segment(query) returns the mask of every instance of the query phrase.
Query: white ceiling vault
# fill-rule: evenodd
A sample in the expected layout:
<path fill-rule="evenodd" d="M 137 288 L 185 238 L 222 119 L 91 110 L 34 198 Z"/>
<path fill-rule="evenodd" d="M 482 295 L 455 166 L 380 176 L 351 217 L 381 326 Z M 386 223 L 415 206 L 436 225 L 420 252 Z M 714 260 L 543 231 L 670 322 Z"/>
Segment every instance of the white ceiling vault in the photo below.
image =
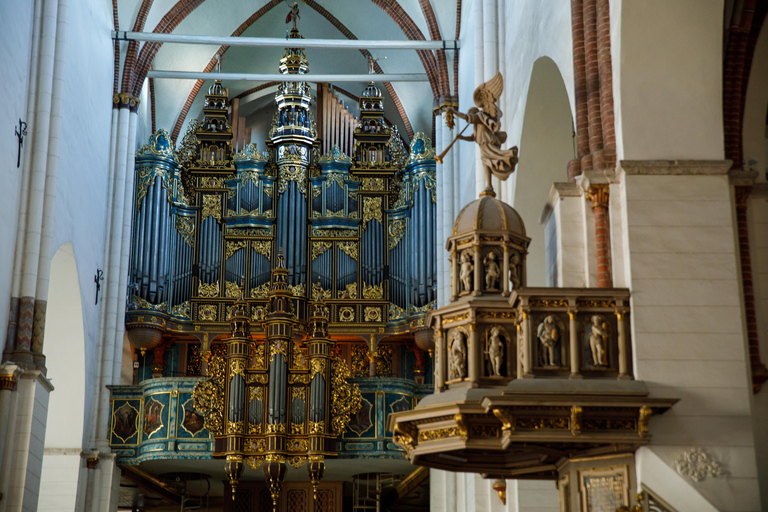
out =
<path fill-rule="evenodd" d="M 334 25 L 334 19 L 357 39 L 376 40 L 405 40 L 409 39 L 386 10 L 404 11 L 426 40 L 432 39 L 424 10 L 430 7 L 436 17 L 441 39 L 455 40 L 457 0 L 314 0 L 307 3 L 299 0 L 300 12 L 299 32 L 306 38 L 329 39 L 347 39 L 348 35 Z M 257 12 L 270 4 L 270 0 L 203 0 L 172 30 L 174 34 L 230 36 Z M 156 126 L 172 132 L 180 118 L 184 121 L 178 136 L 180 141 L 190 120 L 200 117 L 204 95 L 212 81 L 205 81 L 185 117 L 182 113 L 196 80 L 158 79 L 154 80 L 155 113 Z M 165 43 L 161 46 L 152 63 L 152 68 L 156 70 L 203 71 L 220 47 L 215 45 Z M 429 81 L 419 82 L 398 82 L 392 84 L 414 132 L 422 131 L 430 135 L 432 128 L 433 93 Z M 237 46 L 228 48 L 222 58 L 222 72 L 261 73 L 276 73 L 282 50 L 278 48 L 258 48 Z M 359 50 L 345 49 L 307 48 L 311 73 L 336 74 L 367 74 L 367 60 Z M 143 32 L 163 31 L 158 25 L 171 10 L 185 4 L 189 0 L 115 0 L 117 4 L 119 30 L 133 30 L 142 4 L 150 4 Z M 276 87 L 268 87 L 241 98 L 240 113 L 246 116 L 246 125 L 253 128 L 255 141 L 263 148 L 263 135 L 274 110 L 273 95 Z M 289 28 L 285 21 L 290 8 L 284 1 L 273 6 L 239 35 L 247 37 L 285 37 Z M 377 61 L 384 73 L 425 73 L 424 65 L 415 50 L 372 50 L 374 57 L 387 59 Z M 402 135 L 408 135 L 396 106 L 387 94 L 386 117 L 397 125 Z M 226 83 L 232 98 L 261 84 L 260 82 L 237 81 Z M 358 96 L 365 83 L 333 83 L 333 85 Z M 355 115 L 358 111 L 353 100 L 340 95 L 346 105 Z M 121 61 L 124 66 L 127 43 L 121 43 Z M 447 51 L 448 69 L 452 73 L 452 51 Z M 327 17 L 318 12 L 324 9 L 331 15 Z M 377 82 L 382 91 L 386 91 L 382 83 Z M 118 83 L 122 83 L 122 68 Z"/>

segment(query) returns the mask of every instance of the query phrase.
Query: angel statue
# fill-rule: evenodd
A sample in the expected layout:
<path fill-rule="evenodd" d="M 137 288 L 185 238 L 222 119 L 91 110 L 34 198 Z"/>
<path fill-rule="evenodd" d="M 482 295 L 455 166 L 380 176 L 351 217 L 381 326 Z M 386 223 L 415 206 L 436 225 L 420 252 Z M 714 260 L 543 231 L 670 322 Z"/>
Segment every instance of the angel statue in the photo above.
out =
<path fill-rule="evenodd" d="M 503 87 L 503 79 L 501 73 L 497 72 L 493 78 L 477 88 L 472 96 L 476 106 L 469 109 L 465 114 L 449 108 L 447 114 L 447 119 L 451 119 L 454 114 L 474 126 L 474 133 L 470 136 L 458 135 L 457 139 L 476 142 L 480 148 L 487 186 L 484 194 L 495 196 L 492 186 L 491 175 L 503 181 L 513 172 L 518 161 L 518 148 L 515 146 L 510 149 L 501 149 L 501 145 L 506 142 L 507 136 L 506 132 L 500 130 L 499 120 L 503 115 L 496 103 L 500 97 Z M 444 156 L 450 147 L 439 157 Z"/>

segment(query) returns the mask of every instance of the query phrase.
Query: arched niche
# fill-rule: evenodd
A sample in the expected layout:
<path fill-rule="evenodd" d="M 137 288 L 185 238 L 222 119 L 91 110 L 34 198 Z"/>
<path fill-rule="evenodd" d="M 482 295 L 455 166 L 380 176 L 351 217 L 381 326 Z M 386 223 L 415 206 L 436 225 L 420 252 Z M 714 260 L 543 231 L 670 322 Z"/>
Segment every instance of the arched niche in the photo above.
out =
<path fill-rule="evenodd" d="M 553 182 L 566 181 L 566 170 L 568 161 L 574 158 L 572 117 L 570 105 L 565 85 L 557 65 L 549 57 L 540 57 L 534 64 L 527 96 L 519 149 L 519 161 L 516 172 L 513 206 L 524 220 L 527 234 L 531 239 L 527 261 L 527 286 L 542 286 L 554 284 L 547 281 L 547 274 L 552 275 L 552 269 L 546 266 L 555 264 L 556 258 L 545 256 L 545 247 L 555 248 L 555 243 L 546 243 L 547 236 L 554 237 L 553 226 L 547 227 L 539 222 Z"/>
<path fill-rule="evenodd" d="M 85 398 L 85 344 L 82 303 L 74 251 L 71 243 L 64 243 L 52 257 L 44 340 L 44 352 L 46 356 L 47 375 L 54 387 L 49 399 L 41 477 L 38 510 L 75 510 L 82 451 Z"/>

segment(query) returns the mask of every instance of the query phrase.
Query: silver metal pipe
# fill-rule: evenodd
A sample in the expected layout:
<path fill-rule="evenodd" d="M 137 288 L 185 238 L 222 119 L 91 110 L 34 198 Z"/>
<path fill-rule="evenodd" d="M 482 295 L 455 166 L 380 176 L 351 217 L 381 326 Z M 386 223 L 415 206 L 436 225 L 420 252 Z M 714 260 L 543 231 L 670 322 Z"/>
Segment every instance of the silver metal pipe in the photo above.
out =
<path fill-rule="evenodd" d="M 147 76 L 148 78 L 165 79 L 173 79 L 204 80 L 217 79 L 230 82 L 234 81 L 289 82 L 303 81 L 308 82 L 358 82 L 367 83 L 372 81 L 381 82 L 424 82 L 429 81 L 426 73 L 363 74 L 291 74 L 269 73 L 234 73 L 168 70 L 149 70 Z"/>
<path fill-rule="evenodd" d="M 295 43 L 283 38 L 218 36 L 154 33 L 112 30 L 112 40 L 125 41 L 141 41 L 161 43 L 225 45 L 231 46 L 268 47 L 334 48 L 349 49 L 384 49 L 407 50 L 459 50 L 459 40 L 379 40 L 335 39 L 300 39 Z"/>

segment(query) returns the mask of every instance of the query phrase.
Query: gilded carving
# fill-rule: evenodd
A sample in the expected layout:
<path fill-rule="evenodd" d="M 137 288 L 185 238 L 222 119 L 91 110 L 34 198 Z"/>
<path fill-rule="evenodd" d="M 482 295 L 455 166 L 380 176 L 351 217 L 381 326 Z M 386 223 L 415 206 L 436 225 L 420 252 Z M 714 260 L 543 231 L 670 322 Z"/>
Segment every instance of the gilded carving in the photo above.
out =
<path fill-rule="evenodd" d="M 193 391 L 194 408 L 204 414 L 204 426 L 214 435 L 222 433 L 223 423 L 224 395 L 224 391 L 221 385 L 224 381 L 225 362 L 223 357 L 219 353 L 213 352 L 208 365 L 208 372 L 209 378 L 198 382 Z"/>
<path fill-rule="evenodd" d="M 250 292 L 250 297 L 252 298 L 267 299 L 270 286 L 269 281 L 259 286 L 253 287 Z"/>
<path fill-rule="evenodd" d="M 268 240 L 259 240 L 251 242 L 251 247 L 258 253 L 263 255 L 268 258 L 271 256 L 271 246 L 272 242 Z"/>
<path fill-rule="evenodd" d="M 194 233 L 195 221 L 194 217 L 189 217 L 178 215 L 176 215 L 175 226 L 177 231 L 187 245 L 193 248 L 194 242 Z"/>
<path fill-rule="evenodd" d="M 287 189 L 289 181 L 293 181 L 297 183 L 300 192 L 304 193 L 306 189 L 306 171 L 304 167 L 300 165 L 280 165 L 278 187 L 278 194 L 284 193 Z"/>
<path fill-rule="evenodd" d="M 136 295 L 132 295 L 131 300 L 132 304 L 135 304 L 135 308 L 144 310 L 165 311 L 167 303 L 165 302 L 156 305 L 152 304 L 147 301 Z"/>
<path fill-rule="evenodd" d="M 171 310 L 171 315 L 178 318 L 190 319 L 191 312 L 190 301 L 185 301 L 175 306 Z"/>
<path fill-rule="evenodd" d="M 540 299 L 531 299 L 529 303 L 530 307 L 568 307 L 569 304 L 567 299 L 551 299 L 544 298 Z"/>
<path fill-rule="evenodd" d="M 401 308 L 393 303 L 390 303 L 388 310 L 388 321 L 394 321 L 406 318 L 406 313 L 405 309 Z"/>
<path fill-rule="evenodd" d="M 226 246 L 225 259 L 229 259 L 234 253 L 246 246 L 246 240 L 239 240 L 237 241 L 227 241 Z"/>
<path fill-rule="evenodd" d="M 364 307 L 364 317 L 366 322 L 382 322 L 381 308 L 379 307 Z"/>
<path fill-rule="evenodd" d="M 315 260 L 319 256 L 328 250 L 332 246 L 332 242 L 320 241 L 312 241 L 312 260 Z"/>
<path fill-rule="evenodd" d="M 607 300 L 595 299 L 577 299 L 577 308 L 602 308 L 611 309 L 615 308 L 616 304 L 614 300 L 606 299 Z"/>
<path fill-rule="evenodd" d="M 357 299 L 357 283 L 351 283 L 346 286 L 345 290 L 338 290 L 338 299 L 342 299 L 346 298 Z"/>
<path fill-rule="evenodd" d="M 216 305 L 210 304 L 199 305 L 197 310 L 198 314 L 198 319 L 202 321 L 216 321 L 217 317 L 218 309 Z"/>
<path fill-rule="evenodd" d="M 225 296 L 228 298 L 239 298 L 241 293 L 241 289 L 239 285 L 235 283 L 229 281 L 225 281 Z"/>
<path fill-rule="evenodd" d="M 355 318 L 355 313 L 353 307 L 341 307 L 339 310 L 339 320 L 342 322 L 353 322 Z"/>
<path fill-rule="evenodd" d="M 382 178 L 362 178 L 362 189 L 369 191 L 385 191 L 385 180 Z"/>
<path fill-rule="evenodd" d="M 303 283 L 299 283 L 301 284 L 290 286 L 289 284 L 288 288 L 293 296 L 296 297 L 301 297 L 305 296 L 305 287 Z"/>
<path fill-rule="evenodd" d="M 515 420 L 515 428 L 518 429 L 541 430 L 570 430 L 570 419 L 563 417 L 548 417 L 542 418 L 518 417 Z"/>
<path fill-rule="evenodd" d="M 325 359 L 321 358 L 313 358 L 310 363 L 311 370 L 310 375 L 310 380 L 315 377 L 315 375 L 319 373 L 324 374 L 325 369 L 326 365 Z"/>
<path fill-rule="evenodd" d="M 341 435 L 345 430 L 351 419 L 351 416 L 356 413 L 362 406 L 361 402 L 362 398 L 359 388 L 356 384 L 351 384 L 346 380 L 350 377 L 350 373 L 345 361 L 337 357 L 332 363 L 331 372 L 331 428 L 334 434 Z"/>
<path fill-rule="evenodd" d="M 217 281 L 211 284 L 207 284 L 200 282 L 198 288 L 198 296 L 201 297 L 206 297 L 206 298 L 218 296 L 219 292 L 219 282 Z"/>
<path fill-rule="evenodd" d="M 345 241 L 343 242 L 338 242 L 338 248 L 356 261 L 358 257 L 358 246 L 357 242 L 351 241 Z"/>
<path fill-rule="evenodd" d="M 389 239 L 388 242 L 388 249 L 390 250 L 394 249 L 401 240 L 405 234 L 405 219 L 395 219 L 389 221 L 388 228 Z"/>
<path fill-rule="evenodd" d="M 366 299 L 373 300 L 382 299 L 384 294 L 383 287 L 383 282 L 378 285 L 369 285 L 364 282 L 363 285 L 363 298 Z"/>
<path fill-rule="evenodd" d="M 203 199 L 202 218 L 203 220 L 209 216 L 214 217 L 217 221 L 221 222 L 222 217 L 221 196 L 214 194 L 203 194 Z"/>
<path fill-rule="evenodd" d="M 420 431 L 418 434 L 418 441 L 422 442 L 439 440 L 448 438 L 459 437 L 458 427 L 448 427 L 446 428 L 435 429 Z"/>
<path fill-rule="evenodd" d="M 382 215 L 382 197 L 365 197 L 363 203 L 363 223 L 366 224 L 370 221 L 375 219 L 376 220 L 383 224 Z"/>
<path fill-rule="evenodd" d="M 266 434 L 281 433 L 285 433 L 286 429 L 285 424 L 279 423 L 275 424 L 273 423 L 269 423 L 268 425 L 267 423 L 267 427 Z"/>
<path fill-rule="evenodd" d="M 455 323 L 465 320 L 469 318 L 469 312 L 465 312 L 458 314 L 452 315 L 448 315 L 443 318 L 443 325 Z"/>

